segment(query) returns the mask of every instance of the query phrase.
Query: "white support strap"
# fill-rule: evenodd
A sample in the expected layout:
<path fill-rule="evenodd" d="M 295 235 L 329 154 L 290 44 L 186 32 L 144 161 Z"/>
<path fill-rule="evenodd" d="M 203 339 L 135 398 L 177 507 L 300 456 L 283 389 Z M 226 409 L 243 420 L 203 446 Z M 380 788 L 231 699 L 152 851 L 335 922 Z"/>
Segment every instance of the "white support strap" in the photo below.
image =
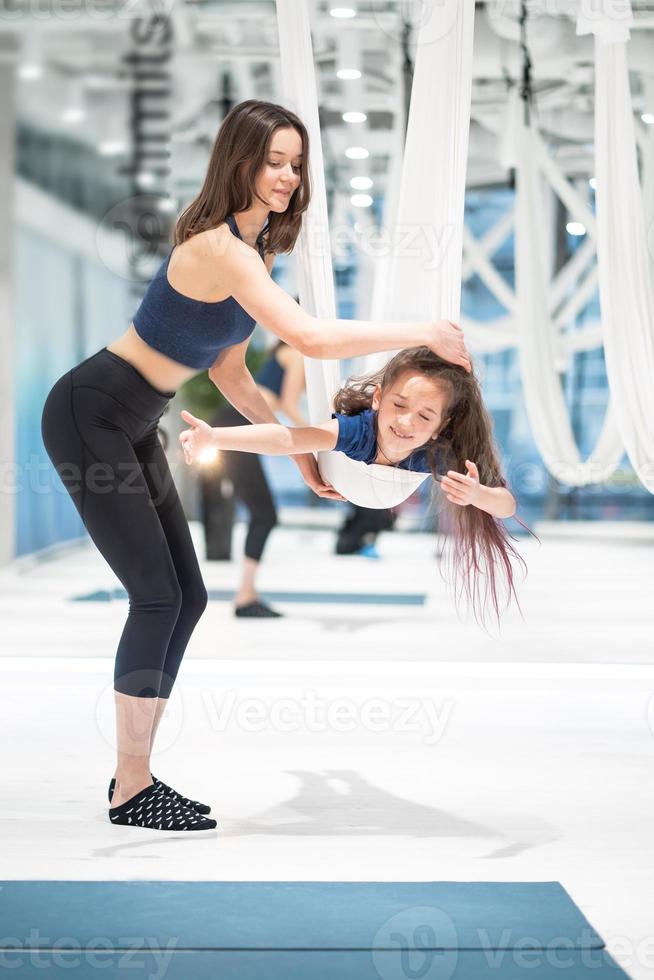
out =
<path fill-rule="evenodd" d="M 518 122 L 516 143 L 518 158 L 516 173 L 516 287 L 519 342 L 518 349 L 525 405 L 534 439 L 547 468 L 558 479 L 565 483 L 578 486 L 605 481 L 619 464 L 623 455 L 623 449 L 610 404 L 607 410 L 603 427 L 594 451 L 586 461 L 582 460 L 574 438 L 559 376 L 559 350 L 547 299 L 547 266 L 542 236 L 534 233 L 539 224 L 542 199 L 539 166 L 542 162 L 534 130 L 525 124 L 521 116 Z"/>
<path fill-rule="evenodd" d="M 654 295 L 642 193 L 639 183 L 633 113 L 625 41 L 602 40 L 606 35 L 598 30 L 595 42 L 595 90 L 596 200 L 598 231 L 597 245 L 602 319 L 607 373 L 619 430 L 634 470 L 645 487 L 654 494 Z"/>

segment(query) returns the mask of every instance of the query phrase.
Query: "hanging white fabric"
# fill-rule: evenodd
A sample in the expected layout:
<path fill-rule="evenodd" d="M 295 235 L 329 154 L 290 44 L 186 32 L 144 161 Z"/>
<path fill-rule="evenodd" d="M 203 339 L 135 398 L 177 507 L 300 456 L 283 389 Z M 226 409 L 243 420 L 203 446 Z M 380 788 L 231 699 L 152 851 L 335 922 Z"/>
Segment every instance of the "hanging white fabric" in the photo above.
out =
<path fill-rule="evenodd" d="M 542 223 L 542 178 L 537 162 L 542 155 L 537 145 L 538 136 L 533 128 L 525 123 L 521 105 L 516 117 L 516 219 L 515 226 L 516 315 L 518 324 L 518 348 L 525 406 L 536 445 L 549 471 L 558 479 L 567 484 L 578 486 L 606 480 L 619 464 L 624 451 L 609 404 L 603 426 L 594 451 L 586 461 L 582 460 L 573 434 L 558 371 L 557 334 L 550 314 L 546 275 L 548 265 L 543 247 L 544 239 L 539 230 Z"/>
<path fill-rule="evenodd" d="M 654 493 L 654 296 L 647 242 L 647 231 L 637 165 L 636 144 L 626 48 L 630 22 L 630 5 L 623 0 L 620 6 L 623 18 L 617 22 L 614 10 L 595 11 L 592 18 L 584 20 L 583 11 L 577 26 L 578 33 L 594 32 L 595 36 L 595 131 L 597 246 L 601 308 L 607 373 L 618 427 L 635 473 L 650 492 Z"/>
<path fill-rule="evenodd" d="M 424 19 L 419 33 L 398 214 L 399 226 L 409 226 L 421 254 L 410 262 L 395 249 L 391 259 L 390 307 L 382 314 L 386 320 L 459 318 L 461 246 L 472 67 L 472 40 L 475 3 L 448 0 L 432 8 L 430 17 Z M 336 317 L 330 254 L 326 198 L 309 17 L 306 0 L 277 0 L 281 71 L 285 101 L 305 121 L 311 139 L 310 166 L 313 194 L 297 244 L 299 293 L 301 304 L 319 319 Z M 395 506 L 416 490 L 428 474 L 413 473 L 397 468 L 356 462 L 339 453 L 319 453 L 319 466 L 324 478 L 352 502 L 368 507 L 385 508 Z M 342 383 L 338 361 L 306 361 L 309 416 L 314 424 L 330 417 L 333 396 Z M 436 268 L 424 268 L 425 255 L 433 260 L 433 241 L 439 241 Z"/>
<path fill-rule="evenodd" d="M 469 0 L 445 0 L 439 4 L 425 5 L 417 43 L 402 170 L 395 213 L 390 215 L 392 248 L 388 264 L 379 264 L 378 276 L 387 279 L 386 308 L 375 313 L 391 320 L 448 319 L 458 323 L 460 318 L 465 189 L 469 138 L 474 24 L 474 3 Z M 388 353 L 367 358 L 368 367 L 380 367 L 388 358 Z"/>

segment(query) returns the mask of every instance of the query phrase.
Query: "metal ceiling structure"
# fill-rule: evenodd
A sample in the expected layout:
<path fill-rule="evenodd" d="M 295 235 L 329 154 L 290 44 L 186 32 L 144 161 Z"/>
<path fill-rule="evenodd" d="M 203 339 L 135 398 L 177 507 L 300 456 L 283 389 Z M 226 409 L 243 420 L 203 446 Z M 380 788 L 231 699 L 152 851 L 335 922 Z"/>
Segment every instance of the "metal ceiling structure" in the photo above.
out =
<path fill-rule="evenodd" d="M 229 105 L 247 98 L 281 100 L 275 0 L 215 0 L 108 3 L 104 0 L 72 2 L 47 10 L 44 0 L 15 0 L 0 30 L 18 33 L 21 45 L 17 92 L 19 126 L 34 138 L 67 145 L 71 156 L 98 175 L 115 173 L 128 150 L 129 118 L 133 79 L 127 59 L 135 20 L 155 11 L 171 16 L 174 31 L 173 54 L 170 64 L 170 143 L 173 183 L 169 190 L 177 204 L 193 195 L 201 179 L 218 124 Z M 375 194 L 384 194 L 393 148 L 404 127 L 403 71 L 414 55 L 418 20 L 424 5 L 410 0 L 358 0 L 352 4 L 357 16 L 344 19 L 332 16 L 328 0 L 310 0 L 324 149 L 330 191 L 348 191 L 350 177 L 365 173 L 374 180 Z M 590 176 L 593 157 L 593 38 L 575 35 L 577 0 L 529 0 L 528 36 L 535 109 L 542 133 L 557 150 L 557 156 L 569 175 Z M 523 65 L 519 31 L 520 2 L 477 2 L 468 187 L 503 185 L 508 179 L 497 152 L 510 88 L 519 83 Z M 629 47 L 634 107 L 641 130 L 647 128 L 640 115 L 654 110 L 645 103 L 646 78 L 654 75 L 654 2 L 633 2 L 635 25 Z M 364 163 L 346 158 L 346 148 L 362 142 L 371 154 Z M 342 67 L 358 67 L 362 74 L 359 81 L 340 80 L 335 73 Z M 345 123 L 341 115 L 350 109 L 367 113 L 365 123 Z"/>

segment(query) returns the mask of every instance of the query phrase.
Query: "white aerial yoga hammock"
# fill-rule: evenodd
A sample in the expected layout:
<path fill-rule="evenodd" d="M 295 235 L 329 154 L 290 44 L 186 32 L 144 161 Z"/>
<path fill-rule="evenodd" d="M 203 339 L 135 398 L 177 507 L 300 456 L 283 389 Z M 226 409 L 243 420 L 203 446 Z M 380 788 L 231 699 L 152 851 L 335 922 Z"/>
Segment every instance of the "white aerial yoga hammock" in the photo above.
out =
<path fill-rule="evenodd" d="M 410 260 L 398 252 L 391 256 L 388 307 L 377 315 L 389 320 L 446 318 L 459 322 L 463 218 L 471 87 L 474 0 L 448 0 L 433 7 L 419 34 L 397 220 L 399 227 L 411 235 L 414 254 Z M 300 303 L 317 318 L 336 318 L 318 107 L 307 0 L 277 0 L 281 74 L 285 101 L 304 121 L 311 141 L 310 162 L 312 197 L 296 247 Z M 353 503 L 372 508 L 388 508 L 396 505 L 412 494 L 429 475 L 348 459 L 343 453 L 319 453 L 319 467 L 324 478 Z M 339 361 L 305 360 L 310 422 L 323 423 L 332 413 L 332 398 L 343 383 Z"/>
<path fill-rule="evenodd" d="M 518 348 L 525 406 L 534 440 L 549 471 L 563 483 L 578 486 L 605 481 L 621 462 L 624 452 L 609 400 L 602 429 L 595 448 L 588 459 L 582 461 L 574 437 L 557 368 L 558 338 L 551 314 L 546 280 L 547 266 L 541 230 L 544 198 L 540 166 L 547 154 L 533 125 L 525 124 L 523 107 L 519 105 L 516 120 L 516 150 L 517 154 L 515 234 L 516 309 Z M 593 216 L 589 214 L 587 220 L 590 225 Z"/>
<path fill-rule="evenodd" d="M 630 3 L 623 2 L 602 11 L 593 10 L 593 18 L 579 17 L 577 33 L 595 33 L 595 126 L 597 246 L 601 306 L 607 374 L 618 428 L 634 470 L 647 489 L 654 494 L 654 298 L 642 192 L 639 183 L 634 124 L 626 49 L 632 17 Z M 622 23 L 617 23 L 616 10 L 623 17 Z"/>

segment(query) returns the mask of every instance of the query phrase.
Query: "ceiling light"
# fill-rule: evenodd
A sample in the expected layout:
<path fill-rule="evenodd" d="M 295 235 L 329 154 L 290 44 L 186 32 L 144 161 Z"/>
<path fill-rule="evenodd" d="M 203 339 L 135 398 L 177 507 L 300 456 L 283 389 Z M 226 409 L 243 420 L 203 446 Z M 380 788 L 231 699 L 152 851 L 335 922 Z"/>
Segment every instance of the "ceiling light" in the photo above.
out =
<path fill-rule="evenodd" d="M 145 188 L 152 187 L 155 183 L 155 176 L 150 172 L 146 171 L 142 171 L 136 174 L 136 181 L 141 187 Z"/>
<path fill-rule="evenodd" d="M 350 68 L 345 68 L 337 71 L 337 78 L 344 80 L 353 80 L 361 78 L 361 73 L 358 69 Z"/>
<path fill-rule="evenodd" d="M 363 147 L 354 146 L 346 149 L 345 154 L 349 159 L 366 159 L 369 155 L 369 151 Z"/>
<path fill-rule="evenodd" d="M 61 117 L 61 121 L 69 125 L 76 125 L 82 122 L 87 117 L 84 109 L 79 106 L 71 106 L 62 111 Z"/>
<path fill-rule="evenodd" d="M 576 221 L 572 221 L 567 223 L 566 227 L 566 231 L 572 236 L 582 236 L 586 234 L 586 228 L 584 224 Z"/>
<path fill-rule="evenodd" d="M 654 124 L 654 113 L 646 112 L 641 115 L 642 121 L 647 124 L 650 125 Z"/>
<path fill-rule="evenodd" d="M 355 207 L 369 207 L 373 204 L 373 199 L 370 195 L 366 194 L 356 194 L 351 196 L 350 200 L 351 204 Z"/>
<path fill-rule="evenodd" d="M 361 123 L 366 121 L 367 117 L 366 113 L 358 111 L 348 111 L 342 114 L 343 121 L 350 123 Z"/>
<path fill-rule="evenodd" d="M 337 18 L 351 18 L 356 16 L 356 10 L 352 8 L 348 7 L 335 7 L 330 9 L 330 16 Z"/>
<path fill-rule="evenodd" d="M 17 72 L 19 79 L 26 81 L 32 81 L 40 79 L 43 75 L 43 70 L 42 66 L 36 63 L 26 63 L 19 66 Z"/>
<path fill-rule="evenodd" d="M 349 183 L 351 187 L 356 190 L 367 190 L 371 188 L 373 184 L 373 182 L 371 178 L 363 176 L 352 177 Z"/>
<path fill-rule="evenodd" d="M 595 177 L 591 177 L 589 180 L 589 184 L 592 189 L 595 190 L 597 186 L 597 181 Z"/>
<path fill-rule="evenodd" d="M 160 198 L 157 204 L 158 210 L 165 212 L 172 212 L 176 211 L 176 205 L 174 201 L 170 198 Z"/>
<path fill-rule="evenodd" d="M 110 140 L 108 139 L 101 142 L 97 148 L 101 156 L 115 156 L 127 152 L 128 147 L 126 142 L 123 140 Z"/>

